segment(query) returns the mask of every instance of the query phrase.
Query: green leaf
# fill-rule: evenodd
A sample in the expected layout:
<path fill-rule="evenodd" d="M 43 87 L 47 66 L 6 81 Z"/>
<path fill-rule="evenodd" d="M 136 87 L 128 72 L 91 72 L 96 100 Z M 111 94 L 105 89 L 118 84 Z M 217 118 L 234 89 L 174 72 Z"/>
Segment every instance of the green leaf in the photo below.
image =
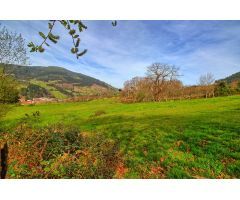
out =
<path fill-rule="evenodd" d="M 77 54 L 77 58 L 81 57 L 82 56 L 86 53 L 87 53 L 87 49 L 86 49 L 81 52 L 82 53 Z"/>
<path fill-rule="evenodd" d="M 72 28 L 69 32 L 70 35 L 74 35 L 76 31 L 73 29 Z"/>
<path fill-rule="evenodd" d="M 49 44 L 45 42 L 46 46 L 51 46 Z"/>
<path fill-rule="evenodd" d="M 30 52 L 36 52 L 36 47 L 35 46 L 31 48 Z"/>
<path fill-rule="evenodd" d="M 78 38 L 76 43 L 75 47 L 78 47 L 80 43 L 80 38 Z"/>
<path fill-rule="evenodd" d="M 39 35 L 44 39 L 46 39 L 46 37 L 44 33 L 40 32 L 39 31 Z"/>
<path fill-rule="evenodd" d="M 67 24 L 66 20 L 61 20 L 61 24 L 65 26 L 66 28 Z"/>
<path fill-rule="evenodd" d="M 75 35 L 72 37 L 77 38 L 79 37 L 79 35 Z"/>
<path fill-rule="evenodd" d="M 70 50 L 72 51 L 70 52 L 74 54 L 78 52 L 78 48 L 73 48 Z"/>
<path fill-rule="evenodd" d="M 112 26 L 117 26 L 117 21 L 116 20 L 112 22 Z"/>
<path fill-rule="evenodd" d="M 60 37 L 56 35 L 54 35 L 51 33 L 49 33 L 49 37 L 53 38 L 54 40 L 58 40 Z"/>
<path fill-rule="evenodd" d="M 86 27 L 81 21 L 79 21 L 79 25 L 84 29 L 87 29 L 87 25 Z"/>
<path fill-rule="evenodd" d="M 60 36 L 56 35 L 54 35 L 55 39 L 58 40 L 60 39 Z"/>
<path fill-rule="evenodd" d="M 84 31 L 83 30 L 83 29 L 87 29 L 87 25 L 86 27 L 81 21 L 79 21 L 78 26 L 80 32 Z"/>
<path fill-rule="evenodd" d="M 46 50 L 41 46 L 39 46 L 38 49 L 39 52 L 42 53 Z"/>
<path fill-rule="evenodd" d="M 33 42 L 30 42 L 27 46 L 29 47 L 33 47 L 34 46 Z"/>
<path fill-rule="evenodd" d="M 50 23 L 48 23 L 49 30 L 50 29 L 54 28 L 52 27 L 54 26 Z"/>
<path fill-rule="evenodd" d="M 49 37 L 50 41 L 56 44 L 57 43 L 56 39 L 49 35 Z"/>

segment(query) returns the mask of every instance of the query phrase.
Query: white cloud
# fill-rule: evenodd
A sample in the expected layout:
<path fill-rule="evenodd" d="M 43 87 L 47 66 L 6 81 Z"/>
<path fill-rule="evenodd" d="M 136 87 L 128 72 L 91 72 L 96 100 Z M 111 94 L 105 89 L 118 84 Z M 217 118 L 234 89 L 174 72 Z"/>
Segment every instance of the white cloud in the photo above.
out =
<path fill-rule="evenodd" d="M 135 76 L 143 76 L 147 66 L 154 62 L 164 62 L 177 65 L 181 68 L 182 80 L 185 84 L 195 84 L 202 73 L 212 72 L 216 78 L 222 78 L 235 72 L 240 71 L 240 21 L 232 21 L 119 21 L 117 27 L 112 27 L 110 21 L 84 21 L 88 26 L 87 30 L 81 33 L 81 49 L 88 48 L 88 53 L 78 60 L 70 53 L 71 43 L 71 39 L 63 28 L 59 26 L 54 31 L 62 37 L 58 45 L 51 44 L 51 48 L 47 48 L 45 54 L 31 54 L 32 64 L 47 66 L 51 65 L 64 67 L 71 70 L 95 77 L 118 87 L 122 86 L 123 82 Z M 10 29 L 22 33 L 27 41 L 32 41 L 39 42 L 38 30 L 47 30 L 47 21 L 3 21 L 2 23 Z"/>

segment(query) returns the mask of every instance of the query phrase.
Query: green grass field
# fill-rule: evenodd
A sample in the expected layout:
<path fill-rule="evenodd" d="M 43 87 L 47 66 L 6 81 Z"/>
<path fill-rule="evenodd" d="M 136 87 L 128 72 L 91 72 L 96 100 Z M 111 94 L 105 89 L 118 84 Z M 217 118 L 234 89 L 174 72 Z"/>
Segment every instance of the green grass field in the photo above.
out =
<path fill-rule="evenodd" d="M 78 103 L 66 103 L 16 106 L 8 113 L 1 125 L 8 131 L 12 130 L 24 118 L 25 114 L 31 115 L 33 112 L 40 111 L 40 118 L 31 122 L 34 127 L 42 127 L 58 123 L 75 126 L 79 127 L 81 131 L 88 132 L 95 132 L 103 134 L 110 138 L 120 141 L 120 147 L 124 161 L 125 169 L 124 178 L 240 178 L 240 96 L 231 96 L 229 97 L 221 97 L 208 99 L 204 99 L 151 103 L 122 104 L 115 99 L 104 99 Z M 104 111 L 101 115 L 97 116 L 94 112 Z"/>

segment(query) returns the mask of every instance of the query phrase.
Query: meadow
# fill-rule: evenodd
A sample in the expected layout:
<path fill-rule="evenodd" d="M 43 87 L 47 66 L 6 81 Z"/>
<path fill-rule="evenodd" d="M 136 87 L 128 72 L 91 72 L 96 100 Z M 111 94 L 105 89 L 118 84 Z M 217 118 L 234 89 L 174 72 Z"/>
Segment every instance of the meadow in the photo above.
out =
<path fill-rule="evenodd" d="M 109 139 L 114 141 L 118 141 L 121 158 L 121 166 L 118 167 L 118 172 L 113 173 L 113 178 L 240 178 L 240 96 L 230 96 L 213 98 L 163 102 L 156 102 L 125 104 L 119 102 L 117 98 L 95 100 L 87 102 L 61 103 L 30 105 L 12 106 L 11 110 L 5 117 L 1 123 L 1 130 L 8 133 L 14 133 L 16 127 L 23 122 L 30 124 L 35 129 L 39 129 L 57 124 L 64 126 L 70 126 L 78 129 L 85 134 L 100 134 Z M 61 178 L 80 178 L 75 176 L 61 176 Z M 17 174 L 11 176 L 11 171 L 8 178 L 15 178 Z M 96 178 L 106 178 L 104 177 L 93 177 Z"/>

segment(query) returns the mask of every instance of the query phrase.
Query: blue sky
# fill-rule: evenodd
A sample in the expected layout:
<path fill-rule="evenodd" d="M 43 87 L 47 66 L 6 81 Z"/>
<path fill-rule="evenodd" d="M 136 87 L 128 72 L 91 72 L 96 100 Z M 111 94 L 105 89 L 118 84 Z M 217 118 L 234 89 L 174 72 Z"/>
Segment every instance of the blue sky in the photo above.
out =
<path fill-rule="evenodd" d="M 240 71 L 240 21 L 118 21 L 117 27 L 111 27 L 111 21 L 84 21 L 88 28 L 87 30 L 81 33 L 81 42 L 80 47 L 88 49 L 88 52 L 78 60 L 69 52 L 72 45 L 71 39 L 65 30 L 57 25 L 54 32 L 62 38 L 58 44 L 52 44 L 43 54 L 35 53 L 29 53 L 31 65 L 50 66 L 60 66 L 70 70 L 92 76 L 111 84 L 116 87 L 122 87 L 125 81 L 135 76 L 144 76 L 146 71 L 146 67 L 155 62 L 159 62 L 171 64 L 180 67 L 181 80 L 188 85 L 197 83 L 200 75 L 208 72 L 213 73 L 216 79 L 223 78 L 236 72 Z M 39 31 L 47 32 L 47 21 L 0 21 L 1 24 L 10 30 L 22 34 L 26 41 L 40 42 L 41 38 L 38 34 Z"/>

